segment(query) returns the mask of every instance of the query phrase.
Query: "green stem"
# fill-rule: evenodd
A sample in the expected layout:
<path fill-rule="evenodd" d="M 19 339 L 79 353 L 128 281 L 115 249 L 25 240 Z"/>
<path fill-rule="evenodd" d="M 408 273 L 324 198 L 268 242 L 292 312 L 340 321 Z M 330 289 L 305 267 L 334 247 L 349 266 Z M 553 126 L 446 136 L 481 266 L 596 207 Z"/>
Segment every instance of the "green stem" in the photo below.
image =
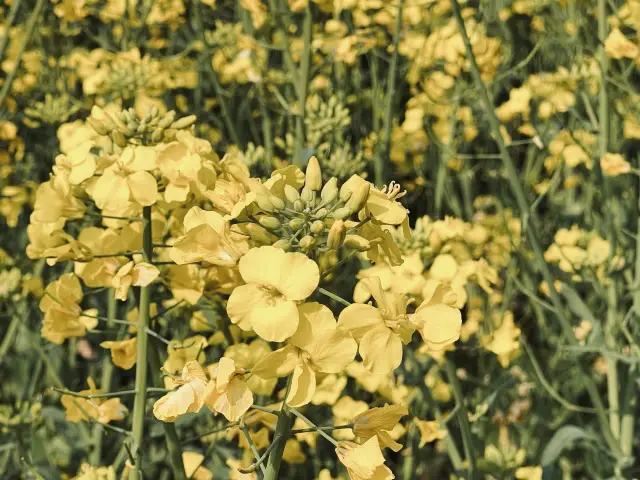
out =
<path fill-rule="evenodd" d="M 38 0 L 27 22 L 22 43 L 18 52 L 13 69 L 4 80 L 4 82 L 0 91 L 0 107 L 1 107 L 18 72 L 23 55 L 30 40 L 33 34 L 37 20 L 41 10 L 45 3 L 45 0 Z"/>
<path fill-rule="evenodd" d="M 242 431 L 245 437 L 256 460 L 256 461 L 253 465 L 246 469 L 240 469 L 241 473 L 247 474 L 255 471 L 259 467 L 263 474 L 263 476 L 266 472 L 266 468 L 263 464 L 267 457 L 273 449 L 280 442 L 280 438 L 276 436 L 273 441 L 266 450 L 261 457 L 254 442 L 250 435 L 249 428 L 245 425 L 242 426 Z"/>
<path fill-rule="evenodd" d="M 283 403 L 279 413 L 274 436 L 274 442 L 278 439 L 278 445 L 272 451 L 269 457 L 264 475 L 264 480 L 277 480 L 287 439 L 290 435 L 293 418 L 291 410 L 287 405 L 286 402 L 291 386 L 292 380 L 292 375 L 287 380 L 287 385 Z"/>
<path fill-rule="evenodd" d="M 475 454 L 473 446 L 473 441 L 466 407 L 464 403 L 464 398 L 459 380 L 456 374 L 455 367 L 450 360 L 446 360 L 445 365 L 446 374 L 452 389 L 458 411 L 457 415 L 462 436 L 463 446 L 467 463 L 467 467 L 469 478 L 473 478 L 475 467 Z"/>
<path fill-rule="evenodd" d="M 579 344 L 574 334 L 571 322 L 564 308 L 563 303 L 554 285 L 554 277 L 545 259 L 539 238 L 539 229 L 536 214 L 530 210 L 518 172 L 504 141 L 500 128 L 501 124 L 495 112 L 494 106 L 482 78 L 462 16 L 460 5 L 457 0 L 451 0 L 452 7 L 458 28 L 463 38 L 466 52 L 471 68 L 471 72 L 490 124 L 511 187 L 514 195 L 533 254 L 535 263 L 541 272 L 544 280 L 548 286 L 551 299 L 566 340 L 573 345 Z M 581 365 L 580 372 L 581 376 L 591 401 L 598 412 L 598 417 L 603 435 L 609 447 L 616 458 L 621 458 L 622 452 L 611 430 L 605 408 L 596 385 L 591 377 Z"/>
<path fill-rule="evenodd" d="M 298 86 L 297 90 L 298 94 L 299 115 L 296 116 L 296 135 L 294 149 L 294 164 L 299 165 L 304 165 L 304 159 L 302 158 L 305 136 L 305 117 L 308 88 L 309 72 L 311 60 L 311 48 L 313 24 L 313 19 L 311 7 L 309 3 L 305 10 L 305 14 L 303 24 L 303 48 L 299 74 L 297 78 Z"/>
<path fill-rule="evenodd" d="M 399 0 L 393 43 L 393 50 L 388 72 L 387 83 L 387 87 L 383 125 L 383 129 L 381 141 L 376 151 L 374 166 L 374 176 L 376 185 L 379 187 L 386 183 L 385 168 L 385 163 L 389 153 L 394 115 L 394 105 L 397 70 L 398 59 L 399 55 L 398 48 L 401 35 L 404 0 Z"/>
<path fill-rule="evenodd" d="M 319 428 L 309 419 L 301 413 L 295 408 L 291 408 L 291 412 L 297 417 L 306 423 L 319 434 L 336 447 L 338 446 L 337 441 L 325 432 L 324 429 Z"/>
<path fill-rule="evenodd" d="M 346 306 L 350 306 L 352 304 L 351 303 L 339 296 L 323 288 L 319 288 L 318 291 L 324 295 Z"/>
<path fill-rule="evenodd" d="M 4 55 L 6 47 L 8 43 L 9 35 L 12 26 L 22 2 L 22 0 L 16 0 L 12 2 L 11 8 L 5 22 L 5 27 L 6 29 L 4 34 L 0 40 L 0 60 L 4 60 Z"/>
<path fill-rule="evenodd" d="M 151 286 L 141 287 L 137 328 L 137 355 L 135 385 L 135 394 L 132 421 L 132 450 L 135 460 L 135 468 L 131 471 L 130 480 L 136 480 L 142 478 L 141 459 L 140 449 L 143 442 L 146 399 L 147 378 L 148 338 L 147 332 L 150 312 Z M 143 249 L 145 261 L 151 261 L 153 253 L 151 206 L 143 207 L 144 228 L 143 233 Z"/>

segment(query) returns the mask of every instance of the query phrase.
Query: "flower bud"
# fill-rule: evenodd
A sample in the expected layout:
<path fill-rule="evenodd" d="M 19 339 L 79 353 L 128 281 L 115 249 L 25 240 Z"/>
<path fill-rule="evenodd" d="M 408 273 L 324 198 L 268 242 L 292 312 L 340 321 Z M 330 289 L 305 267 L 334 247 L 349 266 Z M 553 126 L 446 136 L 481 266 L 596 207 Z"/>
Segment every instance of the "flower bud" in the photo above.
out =
<path fill-rule="evenodd" d="M 194 124 L 197 118 L 196 115 L 189 115 L 191 116 L 184 117 L 176 121 L 171 124 L 170 128 L 178 130 L 187 128 Z"/>
<path fill-rule="evenodd" d="M 301 200 L 296 200 L 293 205 L 294 210 L 297 212 L 301 212 L 304 210 L 305 206 L 304 202 Z"/>
<path fill-rule="evenodd" d="M 301 218 L 297 217 L 298 218 L 294 218 L 289 221 L 288 225 L 292 230 L 296 231 L 300 229 L 305 224 L 305 220 Z"/>
<path fill-rule="evenodd" d="M 313 216 L 318 219 L 322 219 L 326 217 L 328 213 L 328 210 L 325 208 L 320 208 Z"/>
<path fill-rule="evenodd" d="M 299 243 L 300 247 L 303 251 L 308 251 L 312 248 L 315 243 L 315 239 L 311 236 L 310 235 L 306 235 L 301 239 Z"/>
<path fill-rule="evenodd" d="M 298 191 L 292 186 L 288 184 L 286 184 L 284 188 L 284 193 L 286 198 L 290 203 L 294 203 L 296 200 L 300 199 L 300 195 Z"/>
<path fill-rule="evenodd" d="M 351 211 L 346 207 L 341 207 L 332 212 L 331 217 L 337 220 L 343 219 L 351 215 Z"/>
<path fill-rule="evenodd" d="M 272 196 L 269 196 L 269 200 L 274 207 L 275 209 L 279 211 L 284 209 L 285 207 L 285 202 L 281 199 L 274 195 L 270 195 Z"/>
<path fill-rule="evenodd" d="M 353 213 L 359 212 L 365 205 L 369 194 L 370 186 L 370 182 L 362 182 L 355 190 L 347 202 L 346 207 Z"/>
<path fill-rule="evenodd" d="M 310 228 L 311 232 L 317 235 L 323 233 L 325 229 L 325 225 L 323 221 L 319 220 L 315 220 L 312 224 Z"/>
<path fill-rule="evenodd" d="M 305 177 L 305 189 L 309 189 L 313 191 L 319 191 L 322 187 L 322 178 L 321 169 L 318 161 L 316 157 L 312 156 L 309 160 L 306 170 Z"/>
<path fill-rule="evenodd" d="M 261 244 L 267 245 L 271 244 L 273 240 L 273 236 L 264 228 L 259 225 L 252 223 L 246 223 L 245 226 L 246 231 L 249 235 L 251 239 Z"/>
<path fill-rule="evenodd" d="M 349 248 L 363 252 L 369 250 L 371 246 L 370 242 L 365 238 L 358 235 L 346 235 L 344 242 L 344 245 Z"/>
<path fill-rule="evenodd" d="M 86 121 L 93 130 L 100 135 L 104 136 L 108 134 L 110 132 L 109 131 L 104 124 L 104 123 L 97 119 L 92 117 L 88 117 Z"/>
<path fill-rule="evenodd" d="M 281 239 L 276 242 L 272 245 L 273 247 L 282 249 L 286 251 L 290 250 L 291 246 L 291 244 L 288 240 L 284 239 Z"/>
<path fill-rule="evenodd" d="M 127 145 L 127 141 L 123 133 L 119 130 L 115 130 L 110 133 L 111 137 L 115 144 L 124 149 Z"/>
<path fill-rule="evenodd" d="M 339 192 L 337 184 L 337 177 L 333 177 L 323 186 L 321 193 L 321 198 L 324 204 L 329 204 L 333 202 L 337 197 Z"/>
<path fill-rule="evenodd" d="M 281 223 L 276 217 L 263 215 L 259 218 L 259 222 L 261 226 L 262 226 L 268 230 L 276 230 L 280 228 L 281 227 Z"/>
<path fill-rule="evenodd" d="M 165 129 L 160 128 L 156 128 L 153 132 L 151 136 L 151 141 L 154 143 L 159 143 L 162 141 L 164 134 Z"/>
<path fill-rule="evenodd" d="M 315 197 L 315 192 L 305 186 L 302 190 L 301 196 L 301 200 L 305 202 L 307 205 L 311 204 Z"/>
<path fill-rule="evenodd" d="M 173 123 L 175 119 L 176 113 L 174 110 L 170 110 L 172 111 L 167 112 L 158 123 L 158 127 L 161 128 L 167 128 Z"/>
<path fill-rule="evenodd" d="M 346 233 L 346 228 L 343 220 L 336 220 L 333 224 L 329 231 L 327 239 L 327 248 L 336 250 L 341 247 L 345 239 Z"/>

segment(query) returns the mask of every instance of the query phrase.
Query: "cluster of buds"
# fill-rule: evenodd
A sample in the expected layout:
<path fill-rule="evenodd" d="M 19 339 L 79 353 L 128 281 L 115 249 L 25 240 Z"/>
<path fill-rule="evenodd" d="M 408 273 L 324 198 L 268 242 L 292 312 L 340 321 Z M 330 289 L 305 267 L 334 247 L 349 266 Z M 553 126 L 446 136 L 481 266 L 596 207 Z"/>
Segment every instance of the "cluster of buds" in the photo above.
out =
<path fill-rule="evenodd" d="M 333 177 L 323 185 L 321 170 L 317 158 L 311 157 L 307 167 L 302 188 L 297 189 L 289 183 L 285 184 L 283 189 L 284 199 L 274 195 L 269 197 L 270 206 L 266 209 L 267 213 L 257 217 L 258 223 L 270 233 L 279 238 L 273 245 L 288 251 L 300 251 L 308 253 L 314 249 L 319 252 L 337 249 L 344 246 L 362 251 L 370 249 L 371 242 L 360 236 L 353 233 L 362 222 L 348 219 L 363 210 L 369 195 L 370 183 L 363 181 L 354 186 L 348 182 L 339 188 L 337 178 Z"/>
<path fill-rule="evenodd" d="M 131 108 L 110 114 L 99 107 L 93 107 L 91 115 L 86 121 L 99 135 L 108 136 L 118 147 L 125 148 L 130 142 L 145 145 L 154 145 L 164 142 L 172 141 L 178 131 L 190 128 L 196 121 L 196 115 L 184 117 L 176 120 L 176 112 L 172 110 L 162 115 L 157 107 L 153 106 L 146 111 L 145 115 L 141 118 L 133 108 Z"/>

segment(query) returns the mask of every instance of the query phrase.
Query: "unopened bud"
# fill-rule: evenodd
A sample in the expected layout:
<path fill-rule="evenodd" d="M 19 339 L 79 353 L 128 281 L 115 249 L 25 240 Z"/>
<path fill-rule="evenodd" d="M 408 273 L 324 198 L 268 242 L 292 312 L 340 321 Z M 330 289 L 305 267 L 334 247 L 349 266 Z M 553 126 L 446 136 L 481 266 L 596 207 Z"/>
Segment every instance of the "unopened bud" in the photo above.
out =
<path fill-rule="evenodd" d="M 289 221 L 288 225 L 292 230 L 296 231 L 300 229 L 305 223 L 304 219 L 300 218 L 294 218 Z"/>
<path fill-rule="evenodd" d="M 272 245 L 273 247 L 282 249 L 286 251 L 290 250 L 291 246 L 291 244 L 288 240 L 284 239 L 281 239 L 276 242 Z"/>
<path fill-rule="evenodd" d="M 115 144 L 124 149 L 127 145 L 127 141 L 123 133 L 119 130 L 115 130 L 110 133 L 110 135 Z"/>
<path fill-rule="evenodd" d="M 170 128 L 178 130 L 187 128 L 194 124 L 195 123 L 197 119 L 196 115 L 189 115 L 191 116 L 184 117 L 172 123 Z"/>
<path fill-rule="evenodd" d="M 309 160 L 306 170 L 305 175 L 305 188 L 314 191 L 319 191 L 322 187 L 322 175 L 320 166 L 318 161 L 316 157 L 312 156 Z"/>
<path fill-rule="evenodd" d="M 308 251 L 312 248 L 315 243 L 315 239 L 311 236 L 310 235 L 306 235 L 301 239 L 299 243 L 300 247 L 303 251 Z"/>
<path fill-rule="evenodd" d="M 285 202 L 281 199 L 274 195 L 269 196 L 269 200 L 276 210 L 280 211 L 285 209 Z"/>
<path fill-rule="evenodd" d="M 259 225 L 252 223 L 246 223 L 245 226 L 246 231 L 249 235 L 251 239 L 261 244 L 267 245 L 271 244 L 273 240 L 273 236 L 264 228 Z"/>
<path fill-rule="evenodd" d="M 343 219 L 351 215 L 351 212 L 349 208 L 345 207 L 341 207 L 332 212 L 331 217 L 337 220 Z"/>
<path fill-rule="evenodd" d="M 317 235 L 323 233 L 326 227 L 323 221 L 319 220 L 317 220 L 312 223 L 310 230 L 311 232 Z"/>
<path fill-rule="evenodd" d="M 268 230 L 276 230 L 280 228 L 281 227 L 281 223 L 276 217 L 270 216 L 265 216 L 267 215 L 259 217 L 259 221 L 260 225 L 261 225 Z"/>
<path fill-rule="evenodd" d="M 343 220 L 336 220 L 331 227 L 328 234 L 327 241 L 327 248 L 336 250 L 341 247 L 345 239 L 346 235 L 346 228 Z"/>
<path fill-rule="evenodd" d="M 339 190 L 337 184 L 337 177 L 333 177 L 323 186 L 321 193 L 321 198 L 324 204 L 329 204 L 333 202 L 337 198 Z"/>
<path fill-rule="evenodd" d="M 297 212 L 301 212 L 304 210 L 305 206 L 304 202 L 301 200 L 296 200 L 293 205 L 294 210 Z"/>
<path fill-rule="evenodd" d="M 315 191 L 314 191 L 309 188 L 305 186 L 302 190 L 301 196 L 301 200 L 305 202 L 307 204 L 309 204 L 314 200 L 315 196 Z"/>
<path fill-rule="evenodd" d="M 353 213 L 359 212 L 365 205 L 368 198 L 370 187 L 369 182 L 363 182 L 358 186 L 349 199 L 346 204 L 346 207 Z"/>
<path fill-rule="evenodd" d="M 110 132 L 109 131 L 103 123 L 99 120 L 95 118 L 91 117 L 87 118 L 87 122 L 92 129 L 97 133 L 102 136 L 106 135 Z"/>
<path fill-rule="evenodd" d="M 158 123 L 159 128 L 167 128 L 173 123 L 175 119 L 176 113 L 174 110 L 170 110 L 172 111 L 167 112 Z"/>
<path fill-rule="evenodd" d="M 164 134 L 165 130 L 162 128 L 156 128 L 153 132 L 151 136 L 151 141 L 154 143 L 159 143 L 162 141 Z"/>
<path fill-rule="evenodd" d="M 321 208 L 314 214 L 314 218 L 322 219 L 326 217 L 328 213 L 328 210 L 325 208 Z"/>
<path fill-rule="evenodd" d="M 292 186 L 288 184 L 286 184 L 284 188 L 284 193 L 286 198 L 290 203 L 294 203 L 296 200 L 300 199 L 300 195 L 298 191 Z"/>
<path fill-rule="evenodd" d="M 344 245 L 349 248 L 363 252 L 369 250 L 371 246 L 370 242 L 365 238 L 358 235 L 347 235 L 344 241 Z"/>

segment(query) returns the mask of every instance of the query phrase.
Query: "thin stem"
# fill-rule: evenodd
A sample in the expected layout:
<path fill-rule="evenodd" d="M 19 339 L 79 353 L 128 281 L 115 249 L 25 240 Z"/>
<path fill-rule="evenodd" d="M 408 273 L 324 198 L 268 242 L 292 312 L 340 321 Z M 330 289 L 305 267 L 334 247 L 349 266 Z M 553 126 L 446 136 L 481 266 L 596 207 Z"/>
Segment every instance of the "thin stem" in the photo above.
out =
<path fill-rule="evenodd" d="M 345 425 L 333 426 L 313 427 L 305 429 L 300 429 L 292 430 L 291 433 L 294 434 L 310 433 L 320 431 L 320 430 L 325 431 L 330 431 L 342 429 L 351 429 L 355 426 L 352 424 L 347 424 Z"/>
<path fill-rule="evenodd" d="M 64 395 L 86 399 L 109 398 L 125 396 L 134 395 L 138 392 L 135 390 L 128 390 L 113 392 L 109 392 L 97 394 L 83 394 L 65 389 L 63 388 L 51 387 L 51 390 L 55 391 Z M 160 388 L 148 387 L 146 390 L 147 393 L 167 393 L 173 390 L 164 388 Z"/>
<path fill-rule="evenodd" d="M 276 436 L 273 441 L 268 447 L 261 457 L 259 453 L 254 442 L 250 435 L 249 428 L 245 425 L 242 426 L 242 431 L 245 437 L 256 460 L 256 462 L 246 469 L 239 469 L 240 473 L 248 474 L 253 472 L 259 467 L 263 474 L 263 476 L 266 472 L 266 469 L 263 463 L 272 450 L 278 443 L 280 440 L 280 438 Z"/>
<path fill-rule="evenodd" d="M 288 376 L 287 385 L 282 406 L 278 416 L 274 438 L 280 440 L 277 445 L 270 454 L 264 475 L 264 480 L 277 480 L 287 438 L 289 437 L 293 419 L 291 409 L 285 404 L 290 390 L 293 376 Z"/>
<path fill-rule="evenodd" d="M 6 47 L 8 43 L 9 35 L 19 9 L 22 3 L 22 0 L 16 0 L 12 2 L 11 8 L 5 22 L 5 27 L 6 29 L 4 34 L 0 40 L 0 60 L 4 60 L 4 55 Z"/>
<path fill-rule="evenodd" d="M 45 0 L 38 0 L 27 22 L 24 35 L 23 40 L 15 60 L 13 68 L 4 80 L 4 82 L 0 91 L 0 107 L 1 107 L 18 72 L 21 62 L 23 56 L 27 46 L 30 41 L 34 31 L 37 20 L 41 10 L 45 3 Z M 9 28 L 8 27 L 7 33 L 8 35 Z"/>
<path fill-rule="evenodd" d="M 398 49 L 402 28 L 402 16 L 404 4 L 404 0 L 399 0 L 393 43 L 393 51 L 390 64 L 388 71 L 384 118 L 383 123 L 383 129 L 381 141 L 377 148 L 374 163 L 374 176 L 376 184 L 379 187 L 386 183 L 385 170 L 385 163 L 389 153 L 390 147 L 394 113 L 394 105 L 397 69 L 399 53 Z"/>
<path fill-rule="evenodd" d="M 298 96 L 299 114 L 296 118 L 296 135 L 294 147 L 294 164 L 303 166 L 304 162 L 302 155 L 305 137 L 305 117 L 307 96 L 309 80 L 309 72 L 311 60 L 311 48 L 313 24 L 313 19 L 311 5 L 307 3 L 303 24 L 303 48 L 299 73 L 297 78 L 298 86 Z"/>
<path fill-rule="evenodd" d="M 350 306 L 352 304 L 351 303 L 339 296 L 330 292 L 323 288 L 319 288 L 318 291 L 324 295 L 346 306 Z"/>
<path fill-rule="evenodd" d="M 137 327 L 137 354 L 134 405 L 132 419 L 132 451 L 135 458 L 135 468 L 131 470 L 130 480 L 136 480 L 142 477 L 140 448 L 143 442 L 147 381 L 148 335 L 147 331 L 149 319 L 151 292 L 150 286 L 141 287 L 140 294 L 139 311 Z M 151 217 L 151 206 L 143 207 L 144 228 L 143 233 L 143 246 L 145 261 L 151 261 L 153 253 L 152 226 Z"/>
<path fill-rule="evenodd" d="M 464 398 L 459 380 L 456 374 L 455 367 L 450 360 L 445 360 L 445 368 L 448 379 L 452 389 L 458 410 L 457 416 L 459 421 L 465 455 L 467 462 L 467 467 L 469 478 L 473 478 L 475 467 L 475 454 L 473 446 L 473 441 L 466 407 L 464 403 Z"/>
<path fill-rule="evenodd" d="M 338 442 L 329 435 L 322 429 L 318 428 L 313 422 L 301 413 L 295 408 L 290 408 L 291 412 L 297 417 L 309 425 L 313 429 L 328 441 L 336 447 L 338 446 Z"/>
<path fill-rule="evenodd" d="M 357 250 L 353 250 L 341 260 L 322 273 L 320 278 L 322 279 L 328 276 L 329 275 L 338 268 L 347 262 L 357 254 L 358 252 Z"/>
<path fill-rule="evenodd" d="M 275 415 L 279 415 L 280 411 L 266 407 L 261 406 L 257 405 L 252 405 L 251 409 L 252 408 L 261 411 Z"/>
<path fill-rule="evenodd" d="M 473 77 L 491 127 L 495 140 L 499 148 L 501 158 L 523 222 L 523 228 L 526 232 L 533 253 L 534 261 L 540 271 L 548 287 L 552 303 L 566 340 L 573 345 L 579 344 L 574 334 L 571 322 L 563 307 L 562 301 L 554 284 L 554 277 L 544 257 L 538 233 L 539 229 L 536 214 L 530 210 L 518 172 L 507 148 L 500 128 L 501 124 L 495 112 L 494 106 L 482 78 L 462 16 L 460 5 L 457 0 L 451 0 L 452 9 L 460 32 L 463 38 L 466 53 L 470 64 Z M 602 432 L 609 447 L 616 458 L 620 458 L 622 454 L 618 444 L 611 431 L 605 408 L 596 385 L 590 375 L 581 366 L 580 370 L 584 384 L 592 403 L 597 410 Z"/>

